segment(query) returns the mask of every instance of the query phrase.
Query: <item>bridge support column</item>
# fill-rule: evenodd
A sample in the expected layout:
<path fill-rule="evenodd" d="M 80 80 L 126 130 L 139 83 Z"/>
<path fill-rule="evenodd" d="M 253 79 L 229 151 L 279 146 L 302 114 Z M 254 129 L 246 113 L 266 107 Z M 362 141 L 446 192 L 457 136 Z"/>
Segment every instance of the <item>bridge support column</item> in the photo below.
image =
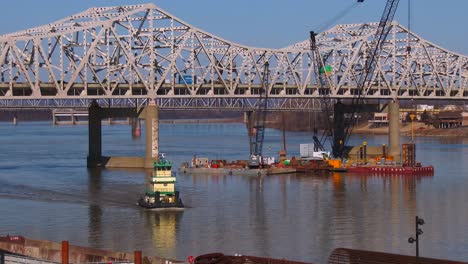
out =
<path fill-rule="evenodd" d="M 334 115 L 333 124 L 333 129 L 334 133 L 333 134 L 334 138 L 333 139 L 333 147 L 332 152 L 334 157 L 340 157 L 343 151 L 345 142 L 344 143 L 345 129 L 345 122 L 344 118 L 345 110 L 345 105 L 340 102 L 337 102 L 334 106 L 334 110 L 333 117 Z"/>
<path fill-rule="evenodd" d="M 15 113 L 13 116 L 13 125 L 15 125 L 16 127 L 17 123 L 17 116 Z"/>
<path fill-rule="evenodd" d="M 141 134 L 141 128 L 140 121 L 138 117 L 133 117 L 132 119 L 131 117 L 129 123 L 131 124 L 131 128 L 132 138 L 140 138 Z"/>
<path fill-rule="evenodd" d="M 90 106 L 88 110 L 89 111 L 88 118 L 89 119 L 88 124 L 88 131 L 89 139 L 88 143 L 89 145 L 89 151 L 87 159 L 87 167 L 89 168 L 98 167 L 102 166 L 102 132 L 101 117 L 100 115 L 101 109 L 95 100 L 93 101 Z"/>
<path fill-rule="evenodd" d="M 389 140 L 388 155 L 393 156 L 395 161 L 397 162 L 401 162 L 400 136 L 400 128 L 399 107 L 399 103 L 397 102 L 390 102 L 389 105 L 388 115 L 389 119 Z"/>
<path fill-rule="evenodd" d="M 252 115 L 252 111 L 247 111 L 245 112 L 244 113 L 244 122 L 246 125 L 247 130 L 249 139 L 250 155 L 253 153 L 252 145 L 253 139 L 253 132 Z"/>
<path fill-rule="evenodd" d="M 157 160 L 159 153 L 159 125 L 158 108 L 154 101 L 151 101 L 145 109 L 145 120 L 146 142 L 146 150 L 144 166 L 146 168 L 153 168 L 153 164 L 155 160 Z"/>
<path fill-rule="evenodd" d="M 52 112 L 52 125 L 54 125 L 55 127 L 57 120 L 56 119 L 56 115 L 55 114 L 56 110 L 54 109 Z"/>

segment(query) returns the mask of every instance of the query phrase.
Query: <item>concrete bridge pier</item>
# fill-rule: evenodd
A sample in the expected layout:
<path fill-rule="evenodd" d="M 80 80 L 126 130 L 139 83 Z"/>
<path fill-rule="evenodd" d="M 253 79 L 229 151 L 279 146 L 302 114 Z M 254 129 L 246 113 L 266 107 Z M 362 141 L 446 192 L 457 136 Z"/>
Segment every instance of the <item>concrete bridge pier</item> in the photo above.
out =
<path fill-rule="evenodd" d="M 253 150 L 252 148 L 253 136 L 254 136 L 253 131 L 253 112 L 251 111 L 247 111 L 245 112 L 244 113 L 244 122 L 246 125 L 247 130 L 249 139 L 250 154 L 252 154 Z"/>
<path fill-rule="evenodd" d="M 388 141 L 389 139 L 388 154 L 389 156 L 393 156 L 396 162 L 401 163 L 401 159 L 400 136 L 400 128 L 399 107 L 399 103 L 396 101 L 392 101 L 388 106 L 389 128 Z"/>
<path fill-rule="evenodd" d="M 87 167 L 91 168 L 95 167 L 99 167 L 103 166 L 102 147 L 102 139 L 101 108 L 96 101 L 93 101 L 90 106 L 88 110 L 89 111 L 88 116 L 88 130 L 89 142 L 88 140 L 89 147 L 89 151 L 87 159 Z"/>
<path fill-rule="evenodd" d="M 88 168 L 99 167 L 126 168 L 153 168 L 153 162 L 156 161 L 159 155 L 159 129 L 158 106 L 152 101 L 145 107 L 140 109 L 134 108 L 101 108 L 94 100 L 88 109 L 89 147 L 89 153 L 87 159 L 87 164 Z M 111 118 L 121 118 L 124 117 L 131 117 L 136 119 L 141 118 L 145 118 L 146 144 L 146 151 L 144 157 L 108 157 L 102 156 L 102 119 Z"/>
<path fill-rule="evenodd" d="M 334 157 L 340 157 L 340 154 L 342 154 L 344 150 L 345 146 L 344 138 L 345 136 L 345 113 L 348 112 L 352 112 L 352 111 L 348 109 L 347 111 L 346 107 L 350 108 L 339 101 L 334 105 L 334 109 L 333 116 L 334 114 L 333 125 L 333 129 L 334 133 L 333 142 L 332 152 Z"/>
<path fill-rule="evenodd" d="M 144 113 L 145 121 L 146 143 L 145 163 L 144 168 L 153 168 L 153 162 L 158 159 L 159 153 L 159 121 L 158 112 L 159 114 L 158 108 L 153 100 L 152 100 L 145 109 L 145 115 Z"/>
<path fill-rule="evenodd" d="M 141 134 L 141 128 L 140 119 L 136 117 L 132 117 L 134 118 L 130 118 L 129 123 L 131 124 L 131 128 L 132 138 L 140 138 Z"/>

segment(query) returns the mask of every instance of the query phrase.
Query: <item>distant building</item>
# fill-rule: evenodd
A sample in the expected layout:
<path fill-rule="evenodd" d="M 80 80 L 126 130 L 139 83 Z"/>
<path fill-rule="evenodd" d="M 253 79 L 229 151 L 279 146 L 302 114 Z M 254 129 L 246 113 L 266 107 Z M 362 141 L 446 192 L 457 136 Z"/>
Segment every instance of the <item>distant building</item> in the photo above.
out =
<path fill-rule="evenodd" d="M 464 114 L 461 110 L 456 110 L 454 111 L 443 111 L 439 112 L 438 116 L 438 120 L 437 125 L 438 123 L 438 128 L 454 128 L 461 127 L 465 125 L 468 125 L 468 119 L 466 120 L 465 121 Z"/>
<path fill-rule="evenodd" d="M 375 127 L 387 126 L 389 121 L 388 118 L 388 113 L 374 113 L 372 119 L 368 121 L 369 123 L 370 124 Z"/>
<path fill-rule="evenodd" d="M 468 112 L 464 112 L 466 111 L 462 112 L 462 125 L 463 127 L 468 126 Z"/>
<path fill-rule="evenodd" d="M 455 105 L 446 105 L 442 107 L 441 106 L 441 111 L 455 111 L 459 110 L 459 107 Z"/>
<path fill-rule="evenodd" d="M 416 106 L 417 113 L 418 112 L 429 111 L 433 111 L 434 109 L 434 105 L 432 105 L 420 104 Z"/>

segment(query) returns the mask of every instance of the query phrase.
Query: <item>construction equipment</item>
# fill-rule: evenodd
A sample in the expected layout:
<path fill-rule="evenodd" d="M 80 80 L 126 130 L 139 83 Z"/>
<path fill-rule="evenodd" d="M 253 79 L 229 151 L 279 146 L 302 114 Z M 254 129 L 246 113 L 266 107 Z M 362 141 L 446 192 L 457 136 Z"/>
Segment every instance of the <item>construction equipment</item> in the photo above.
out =
<path fill-rule="evenodd" d="M 331 85 L 330 84 L 330 80 L 327 73 L 327 68 L 324 62 L 327 58 L 322 58 L 321 54 L 317 47 L 316 38 L 316 34 L 314 31 L 310 31 L 310 44 L 311 54 L 312 60 L 314 64 L 314 70 L 316 81 L 319 86 L 318 92 L 322 97 L 322 109 L 325 110 L 325 115 L 329 117 L 331 113 L 330 109 L 331 101 L 329 94 Z M 317 128 L 316 126 L 317 120 L 314 120 L 314 133 L 313 137 L 314 143 L 314 151 L 325 151 L 325 143 L 333 133 L 332 128 L 331 121 L 329 118 L 325 118 L 329 123 L 325 125 L 325 129 L 320 140 L 317 136 Z"/>
<path fill-rule="evenodd" d="M 369 55 L 366 60 L 361 74 L 358 79 L 356 91 L 350 105 L 345 105 L 340 102 L 335 103 L 333 114 L 333 127 L 324 132 L 333 134 L 332 149 L 332 153 L 335 158 L 343 158 L 345 154 L 345 149 L 353 128 L 357 121 L 359 112 L 364 111 L 363 99 L 369 88 L 374 75 L 378 59 L 381 53 L 383 44 L 384 44 L 392 26 L 392 22 L 400 0 L 387 0 L 386 6 L 382 15 L 376 32 L 373 40 L 368 48 Z M 325 66 L 324 62 L 327 61 L 320 58 L 320 54 L 315 43 L 315 34 L 311 33 L 311 49 L 315 57 L 316 68 L 318 68 L 318 82 L 321 88 L 327 88 L 327 78 L 320 74 L 320 68 Z M 330 99 L 325 98 L 325 102 Z M 363 2 L 360 0 L 357 2 Z"/>
<path fill-rule="evenodd" d="M 331 84 L 330 76 L 331 72 L 331 68 L 325 64 L 327 60 L 333 52 L 332 50 L 322 56 L 317 46 L 316 36 L 317 36 L 316 32 L 310 30 L 310 41 L 311 59 L 314 64 L 314 74 L 319 88 L 318 92 L 321 97 L 322 107 L 325 118 L 325 128 L 320 139 L 317 136 L 318 129 L 317 128 L 317 117 L 314 118 L 314 133 L 313 137 L 314 145 L 314 151 L 318 152 L 322 152 L 326 151 L 325 143 L 330 140 L 332 149 L 333 149 L 333 138 L 335 134 L 332 117 L 334 112 L 332 108 L 334 101 L 330 98 Z M 336 21 L 358 5 L 364 2 L 364 0 L 358 0 L 347 8 L 331 21 Z"/>
<path fill-rule="evenodd" d="M 253 135 L 250 139 L 250 156 L 248 164 L 249 168 L 261 168 L 263 165 L 262 149 L 264 140 L 265 126 L 267 110 L 269 74 L 269 64 L 267 60 L 264 65 L 263 74 L 261 81 L 261 88 L 259 92 L 259 98 L 258 103 L 256 109 L 253 114 L 255 118 L 253 128 Z"/>
<path fill-rule="evenodd" d="M 375 71 L 383 46 L 392 27 L 392 22 L 400 0 L 387 0 L 386 6 L 382 15 L 372 43 L 370 47 L 371 52 L 364 65 L 363 72 L 360 76 L 357 87 L 357 94 L 353 97 L 351 105 L 352 105 L 352 111 L 345 121 L 345 129 L 342 138 L 336 137 L 334 139 L 334 144 L 333 154 L 342 158 L 345 146 L 348 141 L 353 128 L 356 123 L 360 109 L 363 103 L 363 95 L 365 95 L 371 84 Z"/>

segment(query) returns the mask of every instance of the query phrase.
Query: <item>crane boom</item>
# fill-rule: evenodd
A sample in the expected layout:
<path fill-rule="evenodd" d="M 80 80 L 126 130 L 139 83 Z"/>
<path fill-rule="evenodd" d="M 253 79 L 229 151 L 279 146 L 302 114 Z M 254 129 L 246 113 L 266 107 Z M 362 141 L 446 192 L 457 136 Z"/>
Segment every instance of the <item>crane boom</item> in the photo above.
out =
<path fill-rule="evenodd" d="M 255 122 L 253 127 L 254 131 L 254 138 L 251 144 L 251 150 L 249 162 L 249 167 L 253 168 L 256 167 L 261 167 L 263 162 L 262 155 L 263 141 L 264 143 L 265 126 L 267 110 L 268 92 L 269 70 L 269 65 L 268 61 L 264 63 L 263 75 L 261 80 L 262 86 L 259 93 L 259 98 L 256 111 L 254 113 L 255 118 Z"/>
<path fill-rule="evenodd" d="M 400 0 L 388 0 L 383 14 L 380 21 L 373 41 L 374 46 L 372 48 L 372 52 L 366 61 L 364 69 L 364 74 L 360 76 L 358 86 L 359 90 L 363 90 L 365 85 L 370 81 L 374 75 L 376 66 L 377 65 L 376 61 L 380 55 L 383 45 L 386 40 L 392 26 L 393 19 L 397 9 Z"/>
<path fill-rule="evenodd" d="M 362 106 L 363 95 L 365 94 L 366 87 L 369 86 L 374 76 L 377 65 L 377 61 L 380 56 L 383 46 L 392 27 L 392 22 L 400 0 L 387 0 L 386 6 L 381 18 L 373 40 L 370 47 L 371 53 L 365 62 L 364 67 L 357 84 L 357 91 L 352 100 L 352 113 L 350 113 L 349 118 L 343 120 L 344 121 L 344 131 L 334 135 L 333 150 L 333 155 L 336 157 L 342 157 L 344 153 L 346 143 L 349 139 L 352 130 L 357 120 L 357 114 Z M 335 125 L 337 122 L 335 119 Z M 335 132 L 337 130 L 335 126 Z"/>
<path fill-rule="evenodd" d="M 331 85 L 330 80 L 327 75 L 327 70 L 325 64 L 326 58 L 322 57 L 318 49 L 316 39 L 316 34 L 314 31 L 310 31 L 310 43 L 311 57 L 314 64 L 314 72 L 316 79 L 316 81 L 319 86 L 319 93 L 322 97 L 322 104 L 323 102 L 325 113 L 328 118 L 330 114 L 330 109 L 331 101 L 330 97 Z M 318 121 L 314 119 L 314 133 L 313 137 L 314 143 L 314 151 L 325 151 L 324 145 L 329 136 L 333 134 L 332 127 L 330 120 L 327 118 L 325 119 L 328 120 L 328 124 L 325 125 L 325 129 L 320 140 L 317 136 L 317 129 L 315 125 Z"/>
<path fill-rule="evenodd" d="M 325 121 L 326 123 L 324 127 L 325 128 L 320 139 L 317 136 L 317 129 L 316 124 L 318 120 L 314 117 L 314 133 L 313 137 L 314 145 L 314 151 L 326 151 L 324 146 L 326 141 L 330 141 L 334 156 L 337 157 L 337 150 L 336 142 L 340 142 L 335 139 L 338 138 L 343 138 L 344 132 L 343 124 L 337 127 L 334 123 L 339 122 L 343 123 L 341 117 L 334 115 L 335 112 L 332 108 L 333 102 L 330 96 L 332 82 L 329 76 L 331 73 L 331 68 L 326 66 L 326 61 L 333 52 L 332 50 L 322 56 L 318 48 L 315 31 L 310 31 L 310 41 L 311 59 L 314 64 L 314 73 L 318 87 L 318 92 L 321 97 L 321 101 L 323 106 Z M 353 8 L 365 1 L 363 0 L 358 0 L 350 7 Z M 333 122 L 331 116 L 334 114 Z M 347 8 L 348 12 L 351 9 Z"/>

